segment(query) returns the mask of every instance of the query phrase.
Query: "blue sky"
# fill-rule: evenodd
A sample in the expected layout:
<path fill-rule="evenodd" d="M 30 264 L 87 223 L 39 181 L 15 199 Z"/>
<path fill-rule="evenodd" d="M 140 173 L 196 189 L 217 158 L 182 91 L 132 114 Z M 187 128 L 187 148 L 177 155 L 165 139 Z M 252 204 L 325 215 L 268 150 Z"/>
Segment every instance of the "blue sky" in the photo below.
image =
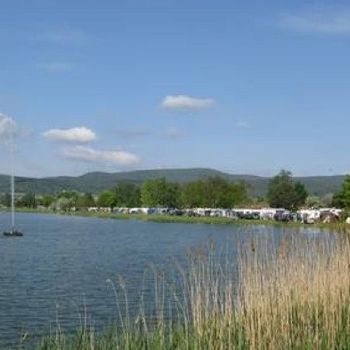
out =
<path fill-rule="evenodd" d="M 272 175 L 282 168 L 290 169 L 296 175 L 331 175 L 350 172 L 349 156 L 350 100 L 350 6 L 344 1 L 295 1 L 251 0 L 223 1 L 163 0 L 135 1 L 79 0 L 72 1 L 30 0 L 1 0 L 0 23 L 0 113 L 16 121 L 16 171 L 19 175 L 32 176 L 76 175 L 91 171 L 116 171 L 159 168 L 209 167 L 233 173 Z M 8 173 L 9 153 L 0 119 L 0 173 Z"/>

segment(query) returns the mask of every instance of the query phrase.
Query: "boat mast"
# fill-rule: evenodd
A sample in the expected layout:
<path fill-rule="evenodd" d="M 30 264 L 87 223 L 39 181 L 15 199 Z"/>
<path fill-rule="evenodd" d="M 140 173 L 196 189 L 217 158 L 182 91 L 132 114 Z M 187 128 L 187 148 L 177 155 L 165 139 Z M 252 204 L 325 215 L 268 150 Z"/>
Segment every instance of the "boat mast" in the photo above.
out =
<path fill-rule="evenodd" d="M 14 144 L 13 133 L 11 130 L 10 137 L 11 159 L 11 230 L 12 234 L 14 232 L 15 224 L 15 192 L 14 173 Z"/>

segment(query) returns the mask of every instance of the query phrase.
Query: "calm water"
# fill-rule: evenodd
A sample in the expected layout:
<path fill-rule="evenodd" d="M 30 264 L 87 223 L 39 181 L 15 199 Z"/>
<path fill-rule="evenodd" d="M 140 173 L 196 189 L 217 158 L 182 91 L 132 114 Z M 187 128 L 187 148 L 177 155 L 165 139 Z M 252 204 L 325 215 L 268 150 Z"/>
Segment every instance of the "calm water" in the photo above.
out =
<path fill-rule="evenodd" d="M 23 238 L 0 238 L 0 348 L 18 343 L 21 334 L 27 331 L 32 335 L 37 336 L 46 332 L 59 320 L 62 327 L 70 328 L 79 322 L 79 315 L 85 307 L 97 327 L 116 319 L 116 309 L 113 291 L 107 279 L 116 281 L 119 275 L 124 276 L 129 292 L 129 302 L 132 308 L 138 305 L 140 291 L 144 280 L 151 279 L 151 273 L 143 274 L 152 264 L 165 271 L 173 270 L 174 261 L 183 261 L 187 250 L 204 244 L 211 240 L 221 247 L 234 250 L 240 240 L 248 240 L 251 235 L 277 240 L 290 232 L 286 229 L 256 226 L 243 229 L 237 225 L 228 226 L 189 224 L 162 224 L 123 220 L 109 220 L 47 215 L 17 214 L 18 227 L 26 233 Z M 9 214 L 0 213 L 0 232 L 9 228 Z M 325 235 L 311 229 L 301 234 L 313 235 Z"/>

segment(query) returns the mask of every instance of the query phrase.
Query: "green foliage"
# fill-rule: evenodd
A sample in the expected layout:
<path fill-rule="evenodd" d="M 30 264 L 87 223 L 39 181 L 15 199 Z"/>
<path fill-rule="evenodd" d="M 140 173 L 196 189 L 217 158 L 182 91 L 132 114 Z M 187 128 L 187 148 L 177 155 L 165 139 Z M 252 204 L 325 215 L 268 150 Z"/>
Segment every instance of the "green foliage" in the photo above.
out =
<path fill-rule="evenodd" d="M 17 201 L 16 206 L 18 206 L 30 208 L 35 208 L 37 207 L 37 203 L 35 194 L 30 192 L 31 193 L 26 193 L 21 199 Z"/>
<path fill-rule="evenodd" d="M 114 190 L 116 199 L 116 201 L 115 205 L 118 207 L 130 207 L 128 208 L 136 207 L 140 207 L 141 205 L 141 200 L 140 189 L 137 185 L 130 183 L 126 182 L 122 182 L 116 186 Z"/>
<path fill-rule="evenodd" d="M 125 182 L 129 182 L 139 186 L 145 181 L 151 179 L 164 178 L 169 182 L 175 182 L 181 184 L 202 180 L 206 180 L 210 177 L 219 176 L 231 182 L 236 182 L 243 181 L 249 186 L 248 189 L 249 194 L 254 197 L 266 195 L 269 179 L 264 177 L 245 175 L 234 175 L 221 172 L 213 169 L 194 168 L 192 169 L 172 169 L 150 170 L 111 173 L 96 172 L 90 173 L 77 177 L 64 176 L 38 179 L 30 178 L 16 177 L 16 193 L 22 193 L 33 192 L 39 195 L 60 193 L 63 190 L 75 191 L 80 193 L 89 192 L 97 194 L 105 190 L 113 188 L 117 184 Z M 315 176 L 309 177 L 298 178 L 306 187 L 310 194 L 315 195 L 322 196 L 329 193 L 336 193 L 340 188 L 345 176 Z M 0 193 L 6 193 L 9 189 L 9 177 L 4 175 L 0 175 Z"/>
<path fill-rule="evenodd" d="M 98 198 L 97 205 L 100 207 L 126 207 L 130 208 L 143 206 L 147 207 L 190 208 L 196 207 L 231 208 L 248 200 L 247 191 L 246 186 L 242 183 L 233 183 L 217 176 L 208 179 L 191 182 L 181 186 L 180 184 L 169 182 L 164 178 L 145 181 L 141 189 L 136 184 L 124 182 L 117 185 L 114 189 L 102 192 Z M 83 209 L 96 206 L 96 202 L 93 195 L 89 193 L 82 194 L 75 191 L 61 191 L 56 196 L 46 195 L 41 198 L 38 203 L 46 207 L 56 210 L 68 211 L 73 208 Z M 33 207 L 36 203 L 33 194 L 27 194 L 21 204 L 22 206 Z"/>
<path fill-rule="evenodd" d="M 294 208 L 298 208 L 304 205 L 308 196 L 308 194 L 306 190 L 304 185 L 300 182 L 296 182 L 294 186 L 295 197 L 294 204 Z"/>
<path fill-rule="evenodd" d="M 142 205 L 146 207 L 178 207 L 180 200 L 180 188 L 178 184 L 174 183 L 167 182 L 164 177 L 160 179 L 150 180 L 144 182 L 141 189 L 141 197 Z"/>
<path fill-rule="evenodd" d="M 77 191 L 67 191 L 65 190 L 58 193 L 57 198 L 64 198 L 69 199 L 73 201 L 75 201 L 77 200 L 79 195 Z"/>
<path fill-rule="evenodd" d="M 52 209 L 57 210 L 68 211 L 72 208 L 75 207 L 75 203 L 70 199 L 64 197 L 60 197 L 62 198 L 59 198 L 51 205 Z"/>
<path fill-rule="evenodd" d="M 1 202 L 0 202 L 3 206 L 10 207 L 11 205 L 11 195 L 8 193 L 6 193 L 1 196 Z"/>
<path fill-rule="evenodd" d="M 92 194 L 93 193 L 86 192 L 88 193 L 81 194 L 75 191 L 62 191 L 57 195 L 57 199 L 56 204 L 57 204 L 59 208 L 62 204 L 65 209 L 63 210 L 68 210 L 74 207 L 76 208 L 85 209 L 90 207 L 94 207 L 96 204 L 95 200 Z"/>
<path fill-rule="evenodd" d="M 328 208 L 332 206 L 333 199 L 334 195 L 332 193 L 329 193 L 325 194 L 325 195 L 321 197 L 320 202 L 321 200 L 321 206 L 324 207 Z"/>
<path fill-rule="evenodd" d="M 281 170 L 281 172 L 271 180 L 268 187 L 268 191 L 267 196 L 270 206 L 276 208 L 283 208 L 292 210 L 296 209 L 305 204 L 308 195 L 304 185 L 300 182 L 294 183 L 293 181 L 291 172 L 285 170 Z"/>
<path fill-rule="evenodd" d="M 247 199 L 247 193 L 246 186 L 242 183 L 233 183 L 217 176 L 204 181 L 198 181 L 190 183 L 184 186 L 182 193 L 182 202 L 184 207 L 189 208 L 199 207 L 222 208 L 231 208 L 246 201 Z"/>
<path fill-rule="evenodd" d="M 213 177 L 208 179 L 207 184 L 207 195 L 208 197 L 207 202 L 209 205 L 209 207 L 216 208 L 231 208 L 238 204 L 242 203 L 247 199 L 246 188 L 243 183 L 232 183 L 219 177 Z"/>
<path fill-rule="evenodd" d="M 344 208 L 344 204 L 343 197 L 341 193 L 342 192 L 339 192 L 335 194 L 332 201 L 332 206 L 339 208 Z"/>
<path fill-rule="evenodd" d="M 55 200 L 55 197 L 51 195 L 45 195 L 39 200 L 39 204 L 47 208 L 50 207 Z"/>
<path fill-rule="evenodd" d="M 68 211 L 77 206 L 79 195 L 76 191 L 61 191 L 61 192 L 57 194 L 56 199 L 51 205 L 50 207 L 55 210 L 59 210 Z"/>
<path fill-rule="evenodd" d="M 97 204 L 100 207 L 111 208 L 111 209 L 115 206 L 117 202 L 116 191 L 114 191 L 108 190 L 110 191 L 105 191 L 101 193 L 98 199 Z"/>
<path fill-rule="evenodd" d="M 333 202 L 334 206 L 341 208 L 343 208 L 350 209 L 350 175 L 347 175 L 344 180 L 343 184 L 342 185 L 341 191 L 334 195 Z"/>
<path fill-rule="evenodd" d="M 200 180 L 198 181 L 191 182 L 189 183 L 184 185 L 182 190 L 181 197 L 182 206 L 186 208 L 195 208 L 206 207 L 206 186 L 204 181 Z"/>
<path fill-rule="evenodd" d="M 321 200 L 318 196 L 308 196 L 305 203 L 308 208 L 318 208 L 322 207 Z"/>
<path fill-rule="evenodd" d="M 85 193 L 85 194 L 78 196 L 76 200 L 76 205 L 74 205 L 78 208 L 86 208 L 93 207 L 96 205 L 95 200 L 92 195 L 91 193 Z"/>
<path fill-rule="evenodd" d="M 334 195 L 330 193 L 321 197 L 315 196 L 308 196 L 306 200 L 305 205 L 309 208 L 328 208 L 333 206 L 338 207 L 340 207 L 338 205 L 334 205 Z"/>
<path fill-rule="evenodd" d="M 341 192 L 342 196 L 343 204 L 345 208 L 350 208 L 350 175 L 347 175 L 342 185 L 342 189 Z"/>

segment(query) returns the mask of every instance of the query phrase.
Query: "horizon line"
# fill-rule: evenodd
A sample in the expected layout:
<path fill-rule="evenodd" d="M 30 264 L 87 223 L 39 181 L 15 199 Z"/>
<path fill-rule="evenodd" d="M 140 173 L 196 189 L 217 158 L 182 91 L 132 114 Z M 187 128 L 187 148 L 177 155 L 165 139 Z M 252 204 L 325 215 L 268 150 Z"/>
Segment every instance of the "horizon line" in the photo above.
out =
<path fill-rule="evenodd" d="M 112 174 L 134 173 L 138 172 L 163 171 L 171 171 L 202 170 L 207 170 L 221 173 L 224 175 L 237 176 L 242 176 L 262 178 L 272 178 L 278 174 L 278 172 L 274 175 L 258 175 L 250 173 L 235 173 L 227 171 L 214 168 L 206 167 L 181 167 L 177 168 L 173 167 L 168 168 L 151 168 L 130 170 L 118 171 L 99 171 L 101 170 L 90 171 L 75 175 L 60 175 L 38 176 L 16 175 L 15 174 L 15 178 L 19 178 L 34 179 L 38 180 L 45 179 L 64 177 L 74 178 L 78 178 L 87 175 L 96 173 L 114 175 Z M 349 173 L 340 173 L 329 175 L 323 175 L 319 174 L 311 175 L 295 175 L 292 173 L 292 178 L 303 178 L 326 177 L 336 177 L 345 176 Z M 10 177 L 12 175 L 4 173 L 0 173 L 0 176 L 6 176 Z"/>

